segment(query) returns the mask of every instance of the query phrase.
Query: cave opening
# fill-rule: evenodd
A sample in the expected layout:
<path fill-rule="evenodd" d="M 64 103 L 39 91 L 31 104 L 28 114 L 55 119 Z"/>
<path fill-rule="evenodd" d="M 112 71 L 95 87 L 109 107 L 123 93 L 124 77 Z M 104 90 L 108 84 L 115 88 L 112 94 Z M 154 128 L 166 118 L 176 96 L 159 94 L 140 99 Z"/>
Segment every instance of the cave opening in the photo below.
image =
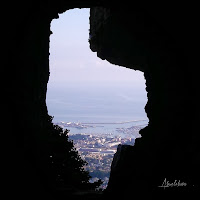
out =
<path fill-rule="evenodd" d="M 102 188 L 105 189 L 108 184 L 112 159 L 117 150 L 117 146 L 121 144 L 126 145 L 134 145 L 135 139 L 142 137 L 138 132 L 148 124 L 148 120 L 144 108 L 147 102 L 147 96 L 145 88 L 145 81 L 143 72 L 137 71 L 120 66 L 114 65 L 105 60 L 98 58 L 96 54 L 92 52 L 89 46 L 90 35 L 89 34 L 89 15 L 90 9 L 71 9 L 60 15 L 58 19 L 54 19 L 51 23 L 51 28 L 52 34 L 50 40 L 50 76 L 48 84 L 47 95 L 46 101 L 49 115 L 53 116 L 53 123 L 65 129 L 69 129 L 69 138 L 73 141 L 75 146 L 82 158 L 88 162 L 88 165 L 84 168 L 89 171 L 91 176 L 91 183 L 99 179 L 103 180 Z"/>
<path fill-rule="evenodd" d="M 143 71 L 145 76 L 148 94 L 148 102 L 145 107 L 149 120 L 149 125 L 140 131 L 142 138 L 136 140 L 133 148 L 121 157 L 120 166 L 116 171 L 112 169 L 107 190 L 111 193 L 111 198 L 120 197 L 124 198 L 141 195 L 146 198 L 161 199 L 166 196 L 174 198 L 174 190 L 178 193 L 177 197 L 184 197 L 187 191 L 191 198 L 199 192 L 199 168 L 198 133 L 196 129 L 198 124 L 198 100 L 197 95 L 192 93 L 194 85 L 197 92 L 198 84 L 194 84 L 190 79 L 198 64 L 194 62 L 197 38 L 194 34 L 197 20 L 190 12 L 194 13 L 193 4 L 165 3 L 158 4 L 151 2 L 144 4 L 138 2 L 96 1 L 78 1 L 34 1 L 30 4 L 17 3 L 4 5 L 4 11 L 9 11 L 10 17 L 5 19 L 6 23 L 3 51 L 6 64 L 3 68 L 9 73 L 2 73 L 7 75 L 9 84 L 5 84 L 6 92 L 6 126 L 10 130 L 7 135 L 11 136 L 8 141 L 9 153 L 8 159 L 9 173 L 6 173 L 7 187 L 21 197 L 27 194 L 37 198 L 41 197 L 52 199 L 52 187 L 55 192 L 55 199 L 62 199 L 57 197 L 62 192 L 64 198 L 70 198 L 68 191 L 58 190 L 54 185 L 59 175 L 56 170 L 55 177 L 50 176 L 54 168 L 54 163 L 49 163 L 55 156 L 50 153 L 54 137 L 50 138 L 48 132 L 49 125 L 46 102 L 46 91 L 49 78 L 49 49 L 50 23 L 52 19 L 57 17 L 57 14 L 74 7 L 92 7 L 93 12 L 99 12 L 98 5 L 105 6 L 113 17 L 105 24 L 103 20 L 98 20 L 101 15 L 93 16 L 91 29 L 95 31 L 96 25 L 104 25 L 103 29 L 98 29 L 95 39 L 93 33 L 90 38 L 92 42 L 92 51 L 97 52 L 98 57 L 105 59 L 112 63 Z M 171 183 L 177 180 L 186 182 L 188 187 L 163 188 L 159 187 L 165 179 Z M 191 115 L 196 117 L 188 117 L 188 110 Z M 192 78 L 197 83 L 198 77 Z M 154 198 L 157 192 L 161 194 Z M 63 73 L 66 77 L 71 75 Z M 51 80 L 53 73 L 51 68 Z M 105 9 L 105 14 L 109 13 Z M 20 182 L 23 176 L 24 180 Z"/>

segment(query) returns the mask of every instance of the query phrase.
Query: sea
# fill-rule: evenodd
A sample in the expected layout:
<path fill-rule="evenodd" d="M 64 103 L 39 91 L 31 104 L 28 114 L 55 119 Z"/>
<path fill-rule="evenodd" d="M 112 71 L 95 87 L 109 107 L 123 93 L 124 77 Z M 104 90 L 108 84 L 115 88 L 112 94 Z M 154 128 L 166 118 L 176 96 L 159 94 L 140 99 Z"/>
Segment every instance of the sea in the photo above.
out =
<path fill-rule="evenodd" d="M 57 85 L 52 85 L 48 86 L 47 95 L 46 101 L 49 115 L 53 116 L 53 123 L 68 122 L 74 122 L 84 124 L 92 123 L 95 127 L 91 127 L 84 129 L 80 129 L 72 127 L 69 128 L 70 132 L 74 134 L 80 133 L 97 134 L 95 135 L 101 134 L 124 135 L 118 132 L 116 128 L 129 128 L 133 126 L 145 127 L 148 123 L 148 119 L 145 112 L 144 108 L 147 102 L 147 96 L 145 88 L 130 83 L 118 84 L 105 83 L 97 84 L 86 83 L 84 84 L 70 84 L 55 86 Z"/>

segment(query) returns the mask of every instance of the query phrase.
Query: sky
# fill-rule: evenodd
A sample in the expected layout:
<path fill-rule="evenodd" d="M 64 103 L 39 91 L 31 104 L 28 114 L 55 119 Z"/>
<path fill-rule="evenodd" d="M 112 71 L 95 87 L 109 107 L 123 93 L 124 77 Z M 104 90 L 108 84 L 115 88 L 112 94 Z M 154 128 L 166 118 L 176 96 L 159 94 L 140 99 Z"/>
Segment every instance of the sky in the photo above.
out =
<path fill-rule="evenodd" d="M 50 37 L 50 55 L 49 57 L 50 73 L 49 81 L 47 87 L 47 101 L 48 113 L 52 116 L 54 116 L 54 122 L 59 121 L 66 121 L 81 120 L 81 115 L 86 121 L 86 116 L 89 117 L 88 120 L 94 120 L 94 118 L 107 117 L 111 120 L 115 117 L 126 120 L 145 118 L 146 114 L 144 110 L 147 99 L 145 80 L 142 72 L 111 64 L 108 61 L 99 59 L 96 52 L 92 52 L 89 46 L 89 9 L 73 9 L 61 14 L 60 14 L 58 19 L 51 20 L 51 30 L 53 33 Z"/>
<path fill-rule="evenodd" d="M 89 35 L 89 9 L 71 9 L 64 13 L 59 15 L 59 18 L 52 20 L 51 25 L 51 30 L 53 33 L 50 37 L 50 77 L 48 87 L 60 87 L 64 85 L 80 85 L 85 84 L 94 85 L 103 84 L 107 85 L 122 84 L 128 84 L 132 83 L 136 87 L 145 89 L 145 82 L 144 77 L 142 72 L 129 69 L 119 66 L 111 64 L 107 60 L 102 60 L 97 57 L 97 53 L 90 50 L 88 41 Z"/>

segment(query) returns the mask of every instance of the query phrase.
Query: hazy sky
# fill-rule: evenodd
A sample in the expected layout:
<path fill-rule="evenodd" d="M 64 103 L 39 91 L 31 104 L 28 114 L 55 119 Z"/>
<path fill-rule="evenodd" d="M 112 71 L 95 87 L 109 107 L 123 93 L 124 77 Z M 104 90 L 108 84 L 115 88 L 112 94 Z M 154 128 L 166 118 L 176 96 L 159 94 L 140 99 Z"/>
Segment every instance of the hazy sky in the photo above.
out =
<path fill-rule="evenodd" d="M 60 15 L 58 19 L 54 19 L 51 24 L 51 30 L 53 33 L 50 38 L 50 75 L 47 93 L 47 105 L 49 114 L 55 117 L 54 121 L 66 121 L 81 120 L 81 115 L 86 120 L 85 116 L 90 116 L 94 121 L 94 116 L 98 117 L 110 117 L 111 122 L 114 117 L 120 117 L 120 119 L 127 120 L 145 118 L 146 116 L 144 109 L 147 99 L 145 88 L 145 80 L 142 72 L 111 64 L 107 61 L 101 59 L 97 57 L 97 53 L 90 50 L 88 41 L 89 35 L 89 9 L 72 9 Z"/>
<path fill-rule="evenodd" d="M 89 9 L 73 9 L 61 14 L 60 14 L 58 19 L 54 19 L 51 24 L 51 30 L 53 33 L 50 38 L 50 78 L 48 86 L 49 87 L 57 85 L 76 84 L 80 84 L 89 83 L 94 85 L 100 82 L 104 82 L 106 84 L 124 83 L 128 82 L 132 82 L 135 86 L 145 88 L 145 81 L 142 72 L 132 70 L 122 67 L 110 64 L 108 61 L 102 60 L 98 58 L 96 52 L 92 52 L 89 47 L 89 41 L 88 43 L 89 33 Z"/>

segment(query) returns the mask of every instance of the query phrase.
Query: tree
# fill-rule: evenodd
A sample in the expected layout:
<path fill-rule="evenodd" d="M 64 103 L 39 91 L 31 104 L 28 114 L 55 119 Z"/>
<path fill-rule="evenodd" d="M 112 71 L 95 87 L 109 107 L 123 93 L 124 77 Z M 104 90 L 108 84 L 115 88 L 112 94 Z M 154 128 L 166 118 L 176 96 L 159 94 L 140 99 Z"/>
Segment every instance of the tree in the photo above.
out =
<path fill-rule="evenodd" d="M 59 126 L 52 123 L 53 118 L 50 116 L 48 117 L 47 136 L 48 148 L 47 153 L 48 167 L 50 171 L 52 178 L 56 183 L 57 186 L 61 186 L 72 187 L 76 189 L 80 189 L 93 190 L 97 189 L 103 182 L 100 180 L 96 182 L 92 183 L 89 182 L 90 178 L 89 172 L 84 169 L 84 167 L 88 163 L 82 159 L 77 151 L 74 146 L 73 141 L 70 141 L 68 136 L 69 130 L 64 130 Z"/>

